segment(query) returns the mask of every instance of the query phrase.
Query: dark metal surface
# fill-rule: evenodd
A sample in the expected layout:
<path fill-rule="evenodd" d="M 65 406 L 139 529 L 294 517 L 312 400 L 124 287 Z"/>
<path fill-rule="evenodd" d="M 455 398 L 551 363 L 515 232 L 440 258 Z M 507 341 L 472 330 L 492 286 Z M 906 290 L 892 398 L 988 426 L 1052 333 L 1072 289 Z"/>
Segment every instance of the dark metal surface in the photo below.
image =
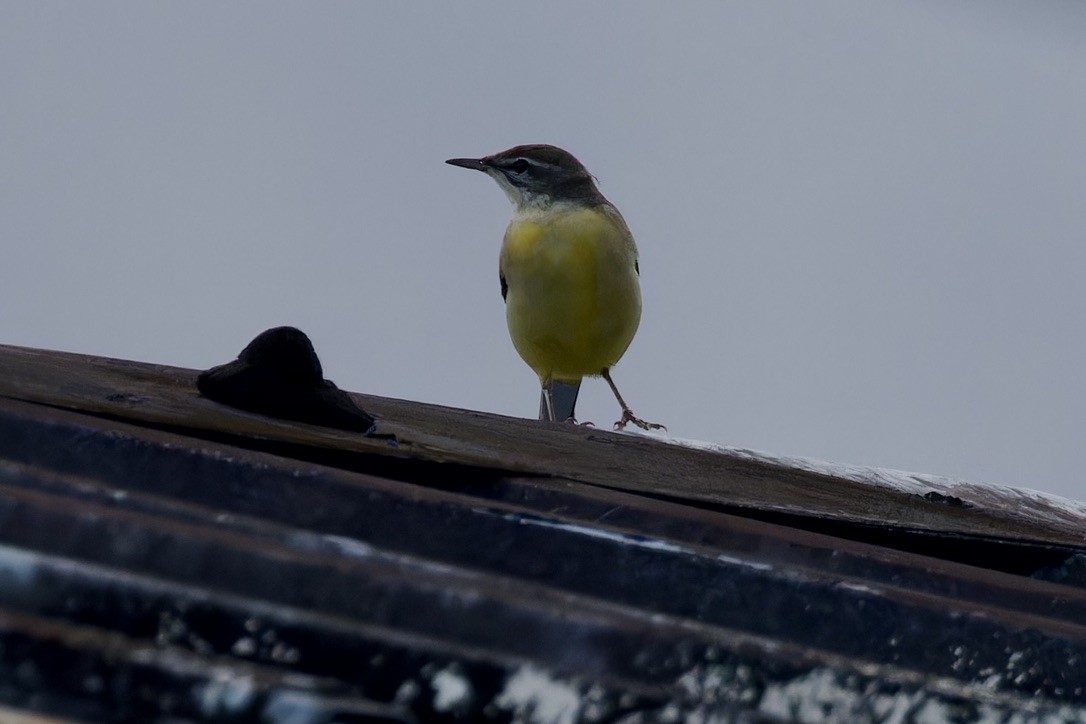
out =
<path fill-rule="evenodd" d="M 903 535 L 901 528 L 838 519 L 845 538 L 735 513 L 735 506 L 693 505 L 682 486 L 664 498 L 571 477 L 523 474 L 543 465 L 523 453 L 511 466 L 486 465 L 482 454 L 447 453 L 401 422 L 396 438 L 351 440 L 339 450 L 333 433 L 251 417 L 191 398 L 187 424 L 148 426 L 143 414 L 121 422 L 120 408 L 184 394 L 184 377 L 123 362 L 141 383 L 137 391 L 117 390 L 107 419 L 55 407 L 67 395 L 83 400 L 90 377 L 55 375 L 50 405 L 0 398 L 0 705 L 86 721 L 682 721 L 699 716 L 724 721 L 997 721 L 1012 714 L 1039 721 L 1086 721 L 1086 589 L 1007 573 L 1005 565 L 968 565 L 870 542 L 874 534 Z M 932 545 L 971 546 L 1023 556 L 1031 573 L 1041 560 L 1071 567 L 1082 549 L 1035 522 L 1028 537 L 998 536 L 1000 516 L 992 516 L 988 537 L 923 529 Z M 480 417 L 474 435 L 489 424 L 499 447 L 565 432 Z M 385 400 L 383 421 L 389 431 L 396 406 Z M 640 440 L 589 432 L 635 446 Z M 579 444 L 606 451 L 578 434 Z"/>

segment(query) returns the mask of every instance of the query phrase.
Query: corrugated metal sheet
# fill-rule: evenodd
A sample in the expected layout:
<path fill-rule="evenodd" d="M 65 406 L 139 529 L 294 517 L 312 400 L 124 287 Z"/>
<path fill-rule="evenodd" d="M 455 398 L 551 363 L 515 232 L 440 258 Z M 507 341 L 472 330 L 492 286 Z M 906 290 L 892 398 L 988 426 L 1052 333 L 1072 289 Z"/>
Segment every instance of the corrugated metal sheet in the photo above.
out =
<path fill-rule="evenodd" d="M 962 721 L 1086 721 L 1086 593 L 1082 584 L 1083 520 L 1038 501 L 1004 511 L 998 499 L 961 505 L 641 438 L 363 396 L 354 399 L 379 420 L 372 437 L 246 414 L 199 397 L 191 370 L 0 347 L 0 702 L 10 710 L 85 721 L 342 721 Z"/>

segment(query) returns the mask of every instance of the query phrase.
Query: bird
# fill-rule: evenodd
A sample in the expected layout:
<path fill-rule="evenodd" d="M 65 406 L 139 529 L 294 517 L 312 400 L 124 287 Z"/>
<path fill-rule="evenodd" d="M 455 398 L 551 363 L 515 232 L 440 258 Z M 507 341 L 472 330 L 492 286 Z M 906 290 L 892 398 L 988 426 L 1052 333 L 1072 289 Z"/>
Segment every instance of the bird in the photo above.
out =
<path fill-rule="evenodd" d="M 508 330 L 517 353 L 539 377 L 541 388 L 539 419 L 559 422 L 572 421 L 582 378 L 600 376 L 607 381 L 623 412 L 614 427 L 620 431 L 629 423 L 646 430 L 667 428 L 636 417 L 615 386 L 610 371 L 627 350 L 639 326 L 641 314 L 638 254 L 634 239 L 619 210 L 604 197 L 586 167 L 568 151 L 548 144 L 521 145 L 483 158 L 453 158 L 445 163 L 484 172 L 495 180 L 513 204 L 513 214 L 503 238 L 499 260 L 500 291 L 505 302 Z"/>

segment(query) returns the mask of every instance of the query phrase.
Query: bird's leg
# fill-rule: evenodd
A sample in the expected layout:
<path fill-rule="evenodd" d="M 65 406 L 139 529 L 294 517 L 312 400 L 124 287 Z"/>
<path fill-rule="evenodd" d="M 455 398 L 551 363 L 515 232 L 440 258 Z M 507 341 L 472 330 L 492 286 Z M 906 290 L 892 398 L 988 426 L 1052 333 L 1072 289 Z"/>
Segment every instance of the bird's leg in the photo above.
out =
<path fill-rule="evenodd" d="M 540 419 L 547 421 L 555 421 L 555 414 L 552 389 L 552 380 L 544 380 L 542 385 L 543 409 L 540 410 Z"/>
<path fill-rule="evenodd" d="M 556 380 L 549 378 L 541 377 L 541 390 L 539 410 L 539 417 L 540 421 L 563 422 L 576 425 L 577 421 L 574 416 L 574 412 L 581 381 Z"/>
<path fill-rule="evenodd" d="M 649 423 L 635 416 L 620 394 L 609 373 L 609 369 L 605 369 L 600 373 L 608 383 L 622 409 L 622 418 L 613 425 L 616 430 L 623 430 L 628 423 L 632 423 L 643 430 L 648 430 L 661 429 L 666 431 L 667 428 L 663 425 L 655 423 Z"/>

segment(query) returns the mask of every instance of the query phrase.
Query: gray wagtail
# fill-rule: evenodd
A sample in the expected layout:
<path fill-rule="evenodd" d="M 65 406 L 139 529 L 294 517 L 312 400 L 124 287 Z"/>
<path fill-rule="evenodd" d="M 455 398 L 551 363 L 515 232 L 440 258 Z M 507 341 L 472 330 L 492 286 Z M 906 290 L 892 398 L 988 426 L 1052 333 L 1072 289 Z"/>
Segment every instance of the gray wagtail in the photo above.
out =
<path fill-rule="evenodd" d="M 514 204 L 513 217 L 505 233 L 499 260 L 500 283 L 510 335 L 517 351 L 541 381 L 540 419 L 558 421 L 572 419 L 581 381 L 584 376 L 601 376 L 608 382 L 623 411 L 614 428 L 620 429 L 631 423 L 646 430 L 664 427 L 637 418 L 618 392 L 609 372 L 632 342 L 640 321 L 641 303 L 636 244 L 621 214 L 599 191 L 592 176 L 572 154 L 550 145 L 525 145 L 479 159 L 449 159 L 448 164 L 485 172 L 495 180 Z"/>

